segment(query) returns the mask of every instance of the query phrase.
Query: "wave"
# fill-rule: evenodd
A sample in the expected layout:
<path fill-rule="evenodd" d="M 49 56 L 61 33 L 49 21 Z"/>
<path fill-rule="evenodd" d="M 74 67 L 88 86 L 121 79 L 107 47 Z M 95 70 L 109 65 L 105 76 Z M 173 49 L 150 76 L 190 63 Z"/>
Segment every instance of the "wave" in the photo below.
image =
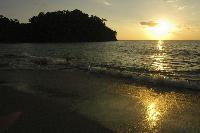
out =
<path fill-rule="evenodd" d="M 93 73 L 97 73 L 104 74 L 116 77 L 123 78 L 133 81 L 133 82 L 145 85 L 157 87 L 163 87 L 169 89 L 175 89 L 175 88 L 180 90 L 181 91 L 185 89 L 194 90 L 200 90 L 200 84 L 199 82 L 186 80 L 176 79 L 169 78 L 161 75 L 150 75 L 143 73 L 139 73 L 127 71 L 122 71 L 110 69 L 98 67 L 90 67 L 89 71 Z"/>
<path fill-rule="evenodd" d="M 59 65 L 65 67 L 68 63 L 68 59 L 64 58 L 45 57 L 35 56 L 31 55 L 27 53 L 23 53 L 21 54 L 5 54 L 1 56 L 0 57 L 1 62 L 0 63 L 0 69 L 57 69 Z"/>
<path fill-rule="evenodd" d="M 98 63 L 100 64 L 82 62 L 78 62 L 74 59 L 69 57 L 65 58 L 45 57 L 34 56 L 26 53 L 21 53 L 23 54 L 14 54 L 10 55 L 6 54 L 0 57 L 0 59 L 4 58 L 4 61 L 1 61 L 0 65 L 0 69 L 30 69 L 34 70 L 41 69 L 53 70 L 68 69 L 77 69 L 86 71 L 91 73 L 102 74 L 133 81 L 133 82 L 145 85 L 157 87 L 161 87 L 165 88 L 172 89 L 176 88 L 181 90 L 185 89 L 194 90 L 200 90 L 200 84 L 199 80 L 195 81 L 182 79 L 179 77 L 170 77 L 164 76 L 162 72 L 157 72 L 151 71 L 145 68 L 131 67 L 125 67 L 115 66 L 114 64 Z M 194 72 L 192 73 L 197 73 L 200 71 L 198 70 Z"/>

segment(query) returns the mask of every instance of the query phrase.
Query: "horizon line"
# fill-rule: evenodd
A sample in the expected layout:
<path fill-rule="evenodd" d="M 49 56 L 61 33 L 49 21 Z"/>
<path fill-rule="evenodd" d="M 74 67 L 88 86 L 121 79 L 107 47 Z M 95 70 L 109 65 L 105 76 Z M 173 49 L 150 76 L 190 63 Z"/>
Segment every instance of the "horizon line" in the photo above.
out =
<path fill-rule="evenodd" d="M 119 41 L 200 41 L 200 39 L 178 39 L 166 40 L 160 39 L 156 40 L 146 39 L 129 39 L 131 40 L 127 39 L 128 40 L 124 39 L 120 39 L 122 40 L 116 40 Z"/>

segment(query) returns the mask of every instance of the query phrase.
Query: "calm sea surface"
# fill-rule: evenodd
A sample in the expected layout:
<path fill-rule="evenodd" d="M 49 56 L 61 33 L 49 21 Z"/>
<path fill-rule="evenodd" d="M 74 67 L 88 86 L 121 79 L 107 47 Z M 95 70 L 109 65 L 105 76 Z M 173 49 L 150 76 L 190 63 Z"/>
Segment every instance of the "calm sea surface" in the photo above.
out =
<path fill-rule="evenodd" d="M 54 70 L 72 68 L 87 70 L 88 71 L 104 73 L 128 78 L 133 78 L 134 80 L 147 81 L 150 83 L 154 83 L 171 84 L 178 83 L 175 85 L 185 86 L 189 88 L 198 89 L 200 88 L 200 41 L 119 41 L 115 42 L 107 42 L 89 43 L 85 43 L 49 44 L 36 44 L 32 43 L 20 44 L 0 44 L 0 70 L 9 69 L 43 69 Z"/>

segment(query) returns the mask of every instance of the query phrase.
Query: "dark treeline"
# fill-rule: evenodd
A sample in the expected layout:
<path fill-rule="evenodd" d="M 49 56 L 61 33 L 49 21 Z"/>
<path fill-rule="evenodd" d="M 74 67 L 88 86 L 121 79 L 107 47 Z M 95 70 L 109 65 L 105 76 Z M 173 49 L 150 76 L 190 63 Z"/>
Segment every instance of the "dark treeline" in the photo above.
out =
<path fill-rule="evenodd" d="M 65 11 L 49 12 L 45 13 L 41 12 L 38 16 L 33 16 L 33 17 L 29 19 L 29 23 L 19 23 L 19 21 L 15 19 L 9 19 L 1 15 L 0 16 L 0 42 L 36 42 L 81 42 L 92 41 L 90 42 L 99 41 L 115 41 L 117 32 L 109 28 L 105 25 L 105 19 L 100 19 L 99 17 L 95 16 L 90 16 L 86 14 L 81 11 L 76 9 L 77 10 L 69 11 Z"/>

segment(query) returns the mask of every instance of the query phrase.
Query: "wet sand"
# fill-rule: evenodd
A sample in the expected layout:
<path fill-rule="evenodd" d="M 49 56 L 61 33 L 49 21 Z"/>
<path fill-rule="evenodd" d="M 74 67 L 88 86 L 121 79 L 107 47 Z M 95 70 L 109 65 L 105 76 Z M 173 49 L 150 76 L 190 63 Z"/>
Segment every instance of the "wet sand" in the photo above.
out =
<path fill-rule="evenodd" d="M 29 94 L 14 90 L 11 88 L 6 88 L 2 87 L 0 91 L 0 109 L 1 107 L 0 116 L 0 121 L 6 122 L 12 120 L 16 112 L 20 112 L 20 116 L 14 121 L 6 128 L 1 129 L 0 132 L 7 133 L 67 133 L 65 132 L 76 133 L 97 132 L 101 133 L 103 132 L 112 133 L 113 131 L 103 126 L 97 122 L 90 119 L 76 112 L 70 110 L 65 106 L 46 98 L 39 97 L 31 94 Z"/>
<path fill-rule="evenodd" d="M 85 133 L 92 132 L 196 132 L 196 133 L 200 132 L 200 92 L 184 91 L 180 92 L 175 89 L 166 90 L 161 88 L 157 89 L 135 84 L 131 81 L 110 77 L 103 75 L 90 74 L 85 72 L 68 70 L 64 71 L 49 71 L 13 70 L 11 71 L 1 71 L 0 80 L 0 120 L 6 116 L 20 111 L 20 115 L 14 123 L 7 129 L 2 130 L 2 132 L 14 133 L 45 132 L 65 132 L 76 133 L 81 132 Z"/>

